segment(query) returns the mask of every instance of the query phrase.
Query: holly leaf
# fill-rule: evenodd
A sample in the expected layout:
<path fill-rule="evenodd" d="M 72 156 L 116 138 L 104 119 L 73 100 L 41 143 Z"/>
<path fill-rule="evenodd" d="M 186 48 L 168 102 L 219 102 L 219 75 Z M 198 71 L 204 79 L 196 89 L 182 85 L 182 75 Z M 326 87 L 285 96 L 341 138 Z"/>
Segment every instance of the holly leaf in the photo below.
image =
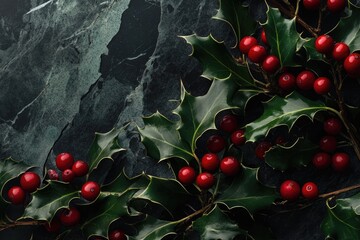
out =
<path fill-rule="evenodd" d="M 200 239 L 213 240 L 221 239 L 224 240 L 233 240 L 236 236 L 241 235 L 247 236 L 248 235 L 245 230 L 240 229 L 238 225 L 234 222 L 222 211 L 220 209 L 216 204 L 215 207 L 209 213 L 204 215 L 193 222 L 193 227 L 200 235 Z"/>
<path fill-rule="evenodd" d="M 293 168 L 297 168 L 305 166 L 310 162 L 313 156 L 317 152 L 318 146 L 307 139 L 301 138 L 296 141 L 293 145 L 288 147 L 279 145 L 267 151 L 265 156 L 265 160 L 269 165 L 275 169 L 283 171 L 289 169 Z"/>
<path fill-rule="evenodd" d="M 138 234 L 135 236 L 129 236 L 129 240 L 151 240 L 158 239 L 160 240 L 167 236 L 174 235 L 176 235 L 175 229 L 177 225 L 180 222 L 176 221 L 168 221 L 160 220 L 150 216 L 147 216 L 146 220 L 137 225 L 136 227 L 138 230 Z"/>
<path fill-rule="evenodd" d="M 284 98 L 278 96 L 274 96 L 270 101 L 264 103 L 264 111 L 262 115 L 256 120 L 246 125 L 245 135 L 248 141 L 256 141 L 267 134 L 271 129 L 281 125 L 287 125 L 290 130 L 298 118 L 302 116 L 306 116 L 311 119 L 313 119 L 316 113 L 320 111 L 330 111 L 338 115 L 339 115 L 336 110 L 326 106 L 322 101 L 317 101 L 311 100 L 307 98 L 296 92 L 293 93 Z"/>
<path fill-rule="evenodd" d="M 281 64 L 281 66 L 296 66 L 295 57 L 296 52 L 302 45 L 304 41 L 299 34 L 296 29 L 296 22 L 294 18 L 290 20 L 283 17 L 278 9 L 269 7 L 267 14 L 267 21 L 264 25 L 264 27 L 268 42 L 271 47 L 270 54 L 278 56 Z"/>
<path fill-rule="evenodd" d="M 263 91 L 254 89 L 239 89 L 234 95 L 232 103 L 243 111 L 245 111 L 247 104 L 252 98 L 262 93 L 263 93 Z"/>
<path fill-rule="evenodd" d="M 193 56 L 199 60 L 203 68 L 203 76 L 211 80 L 216 79 L 227 79 L 231 74 L 235 82 L 242 86 L 255 86 L 254 81 L 250 74 L 246 65 L 240 65 L 236 63 L 231 54 L 227 50 L 225 45 L 221 42 L 216 41 L 211 35 L 207 37 L 200 37 L 194 34 L 189 36 L 182 36 L 188 43 L 192 45 L 193 50 L 191 54 Z"/>
<path fill-rule="evenodd" d="M 81 225 L 81 229 L 86 236 L 90 236 L 95 235 L 107 238 L 108 228 L 110 224 L 122 216 L 129 215 L 128 208 L 128 204 L 131 200 L 134 194 L 140 190 L 145 188 L 149 181 L 143 176 L 139 176 L 132 178 L 128 178 L 123 171 L 113 182 L 105 186 L 101 187 L 101 191 L 98 198 L 90 205 L 86 205 L 82 206 L 84 215 L 83 218 L 86 219 Z M 92 211 L 88 211 L 89 207 L 91 207 Z"/>
<path fill-rule="evenodd" d="M 193 158 L 191 151 L 191 147 L 186 142 L 182 140 L 178 131 L 178 123 L 173 122 L 169 120 L 158 112 L 157 112 L 149 117 L 143 119 L 145 127 L 143 129 L 139 128 L 137 129 L 141 135 L 141 139 L 147 150 L 148 155 L 157 160 L 160 161 L 174 157 L 178 157 L 187 161 L 191 161 Z"/>
<path fill-rule="evenodd" d="M 339 22 L 335 28 L 330 33 L 330 34 L 334 39 L 335 41 L 340 42 L 345 42 L 349 47 L 352 53 L 353 52 L 359 50 L 360 50 L 360 8 L 354 7 L 350 10 L 349 9 L 349 14 L 346 18 L 341 18 Z"/>
<path fill-rule="evenodd" d="M 61 208 L 68 208 L 70 201 L 76 198 L 80 198 L 79 190 L 74 189 L 70 184 L 57 181 L 50 181 L 49 184 L 33 193 L 31 202 L 29 204 L 25 209 L 24 214 L 22 218 L 30 218 L 38 220 L 45 220 L 50 222 L 53 217 L 57 211 Z"/>
<path fill-rule="evenodd" d="M 336 206 L 330 206 L 330 200 L 327 200 L 327 214 L 323 221 L 321 225 L 322 230 L 326 236 L 335 238 L 338 240 L 356 239 L 360 239 L 360 214 L 359 210 L 360 202 L 360 194 L 357 194 L 349 198 L 341 199 L 336 199 Z"/>
<path fill-rule="evenodd" d="M 238 0 L 220 0 L 220 7 L 217 12 L 217 13 L 213 18 L 223 21 L 229 24 L 234 32 L 236 39 L 235 47 L 242 37 L 250 35 L 254 33 L 258 24 L 254 21 L 251 21 L 252 17 L 251 18 L 250 12 L 248 6 L 244 6 L 242 2 Z"/>
<path fill-rule="evenodd" d="M 89 165 L 89 173 L 91 173 L 99 164 L 103 159 L 109 159 L 113 160 L 112 155 L 119 152 L 126 150 L 122 148 L 121 148 L 118 142 L 118 136 L 120 132 L 124 130 L 124 128 L 119 128 L 121 129 L 113 129 L 110 131 L 106 133 L 96 133 L 96 135 L 93 141 L 89 151 L 89 158 L 90 156 Z"/>
<path fill-rule="evenodd" d="M 150 178 L 150 182 L 146 189 L 134 198 L 134 200 L 145 200 L 162 207 L 171 215 L 179 209 L 179 207 L 184 206 L 192 196 L 184 187 L 181 183 L 173 179 L 168 179 L 152 176 L 147 176 Z"/>
<path fill-rule="evenodd" d="M 29 166 L 22 162 L 15 161 L 15 160 L 11 158 L 7 158 L 0 161 L 0 184 L 1 188 L 0 205 L 0 221 L 5 218 L 6 206 L 8 203 L 4 201 L 4 200 L 1 196 L 7 193 L 3 193 L 3 189 L 7 182 L 14 178 L 18 177 L 21 174 L 26 171 L 30 168 Z"/>
<path fill-rule="evenodd" d="M 236 89 L 233 81 L 229 78 L 223 81 L 213 81 L 207 93 L 203 96 L 195 97 L 186 92 L 185 88 L 182 85 L 181 104 L 173 111 L 180 116 L 181 122 L 178 130 L 183 140 L 187 142 L 187 144 L 191 146 L 191 152 L 195 153 L 196 143 L 197 139 L 208 129 L 215 129 L 215 116 L 221 111 L 227 109 L 235 108 L 232 104 L 232 97 L 234 94 Z"/>
<path fill-rule="evenodd" d="M 244 208 L 251 214 L 259 210 L 270 206 L 274 201 L 277 197 L 273 188 L 270 188 L 261 184 L 258 180 L 257 173 L 258 173 L 258 169 L 243 167 L 242 172 L 236 176 L 230 186 L 226 189 L 223 192 L 216 201 L 216 203 L 224 204 L 230 209 L 240 207 Z"/>

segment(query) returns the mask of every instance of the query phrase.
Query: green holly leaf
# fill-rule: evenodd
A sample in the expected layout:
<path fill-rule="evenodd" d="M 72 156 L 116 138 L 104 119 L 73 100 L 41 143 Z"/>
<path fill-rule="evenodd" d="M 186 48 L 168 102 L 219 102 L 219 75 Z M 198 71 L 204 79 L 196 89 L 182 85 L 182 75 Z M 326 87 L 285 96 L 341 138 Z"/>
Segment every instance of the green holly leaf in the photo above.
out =
<path fill-rule="evenodd" d="M 274 201 L 277 197 L 273 188 L 268 187 L 263 185 L 259 182 L 257 177 L 258 169 L 243 167 L 242 172 L 236 176 L 230 186 L 226 189 L 223 192 L 216 201 L 216 203 L 224 204 L 230 209 L 240 207 L 244 208 L 251 214 L 259 210 L 270 206 Z"/>
<path fill-rule="evenodd" d="M 191 161 L 193 158 L 190 145 L 182 140 L 178 131 L 178 123 L 173 122 L 169 120 L 158 112 L 148 117 L 143 119 L 145 127 L 142 129 L 138 128 L 139 133 L 141 134 L 141 139 L 147 150 L 147 154 L 153 158 L 160 161 L 174 157 L 178 157 L 187 161 Z"/>
<path fill-rule="evenodd" d="M 113 129 L 110 131 L 106 133 L 96 133 L 96 135 L 90 148 L 89 153 L 90 160 L 89 161 L 89 173 L 91 173 L 99 164 L 103 159 L 109 159 L 113 160 L 112 155 L 121 151 L 123 151 L 126 149 L 121 148 L 118 142 L 118 136 L 121 131 L 124 131 L 124 127 L 119 129 Z"/>
<path fill-rule="evenodd" d="M 185 36 L 183 37 L 188 43 L 192 45 L 193 50 L 192 55 L 199 60 L 203 68 L 203 76 L 211 80 L 216 79 L 225 79 L 232 75 L 232 77 L 239 85 L 244 86 L 255 86 L 254 80 L 250 74 L 246 65 L 241 65 L 236 63 L 231 54 L 227 50 L 225 45 L 215 40 L 211 35 L 207 37 L 200 37 L 196 35 L 191 35 L 189 36 Z"/>
<path fill-rule="evenodd" d="M 248 102 L 254 97 L 262 93 L 263 93 L 263 91 L 254 89 L 239 89 L 234 95 L 232 102 L 232 103 L 244 112 L 246 108 Z"/>
<path fill-rule="evenodd" d="M 306 41 L 303 46 L 304 47 L 306 51 L 308 56 L 307 61 L 314 60 L 323 61 L 323 57 L 321 53 L 317 52 L 317 50 L 315 48 L 315 38 L 309 38 L 311 39 L 306 39 Z"/>
<path fill-rule="evenodd" d="M 148 185 L 148 180 L 143 176 L 139 176 L 132 178 L 128 178 L 123 171 L 112 183 L 101 187 L 101 191 L 98 198 L 90 205 L 84 205 L 79 208 L 84 208 L 83 215 L 84 220 L 80 227 L 86 237 L 94 235 L 107 237 L 108 229 L 110 224 L 122 216 L 129 215 L 128 208 L 128 204 L 132 199 L 133 195 L 141 189 L 143 189 Z M 90 207 L 93 211 L 87 211 Z"/>
<path fill-rule="evenodd" d="M 30 168 L 29 166 L 22 162 L 15 161 L 15 160 L 11 158 L 7 158 L 0 161 L 0 186 L 1 192 L 0 190 L 1 195 L 5 194 L 7 193 L 3 193 L 3 189 L 6 183 L 12 179 L 17 177 L 21 174 L 26 171 Z M 6 206 L 8 204 L 0 195 L 0 221 L 4 219 L 5 218 Z"/>
<path fill-rule="evenodd" d="M 215 129 L 215 116 L 222 110 L 234 108 L 232 104 L 232 98 L 236 89 L 234 83 L 230 78 L 223 81 L 213 81 L 208 91 L 204 96 L 194 97 L 185 91 L 184 87 L 182 86 L 181 103 L 174 112 L 179 115 L 181 119 L 181 123 L 178 130 L 183 140 L 187 142 L 187 144 L 191 146 L 191 151 L 195 156 L 196 141 L 207 129 Z"/>
<path fill-rule="evenodd" d="M 233 240 L 236 236 L 241 235 L 247 236 L 248 235 L 245 230 L 240 229 L 238 225 L 234 222 L 222 211 L 220 209 L 216 204 L 215 206 L 209 213 L 204 215 L 193 222 L 193 227 L 200 235 L 200 239 L 212 240 L 216 240 L 220 239 L 225 240 Z"/>
<path fill-rule="evenodd" d="M 325 235 L 329 237 L 332 237 L 338 240 L 356 239 L 360 239 L 360 214 L 359 210 L 360 202 L 360 194 L 357 194 L 349 198 L 341 199 L 336 199 L 336 206 L 330 206 L 329 200 L 327 200 L 327 214 L 322 223 L 321 228 Z"/>
<path fill-rule="evenodd" d="M 267 14 L 267 21 L 264 25 L 265 30 L 268 42 L 271 47 L 270 53 L 279 57 L 280 62 L 282 66 L 294 66 L 298 65 L 295 61 L 295 56 L 296 52 L 302 45 L 304 41 L 299 34 L 296 29 L 296 22 L 294 18 L 290 20 L 283 17 L 278 9 L 269 7 Z"/>
<path fill-rule="evenodd" d="M 353 7 L 350 11 L 349 9 L 349 14 L 347 17 L 340 19 L 340 20 L 338 24 L 330 33 L 330 34 L 334 39 L 335 41 L 340 42 L 345 42 L 349 47 L 352 53 L 353 52 L 359 50 L 360 50 L 360 8 Z"/>
<path fill-rule="evenodd" d="M 312 119 L 318 111 L 330 111 L 338 115 L 340 114 L 336 110 L 326 106 L 322 101 L 317 101 L 311 100 L 307 98 L 296 92 L 293 93 L 284 98 L 278 96 L 274 96 L 270 101 L 264 103 L 264 111 L 262 115 L 256 120 L 246 125 L 246 129 L 245 133 L 247 141 L 256 141 L 267 134 L 271 129 L 281 125 L 287 125 L 290 130 L 298 118 L 302 116 L 306 116 Z"/>
<path fill-rule="evenodd" d="M 147 176 L 150 178 L 150 182 L 145 190 L 135 197 L 134 196 L 134 200 L 145 200 L 162 207 L 171 215 L 179 209 L 179 207 L 184 206 L 189 200 L 192 196 L 184 187 L 181 183 L 176 180 L 172 179 L 168 179 L 152 176 Z"/>
<path fill-rule="evenodd" d="M 281 170 L 282 171 L 293 168 L 297 168 L 305 166 L 310 162 L 313 156 L 316 152 L 318 150 L 318 146 L 307 139 L 301 138 L 296 141 L 293 145 L 288 147 L 279 145 L 273 148 L 266 152 L 265 159 L 268 164 L 275 169 Z"/>
<path fill-rule="evenodd" d="M 223 21 L 229 24 L 234 32 L 236 38 L 236 42 L 235 47 L 242 37 L 246 36 L 251 35 L 255 32 L 257 25 L 256 21 L 251 21 L 252 17 L 251 18 L 250 12 L 248 6 L 244 6 L 242 2 L 238 0 L 220 0 L 220 7 L 217 13 L 213 18 Z"/>
<path fill-rule="evenodd" d="M 50 181 L 49 184 L 33 193 L 31 202 L 29 204 L 25 209 L 24 213 L 23 218 L 30 218 L 38 220 L 45 220 L 50 222 L 53 217 L 57 211 L 61 208 L 68 208 L 70 201 L 76 198 L 80 198 L 79 190 L 74 189 L 71 184 L 55 181 Z"/>
<path fill-rule="evenodd" d="M 176 233 L 175 229 L 177 225 L 180 222 L 176 221 L 168 221 L 160 220 L 150 216 L 147 216 L 146 220 L 137 225 L 136 227 L 138 230 L 138 234 L 135 236 L 130 236 L 129 239 L 132 240 L 153 240 L 155 239 L 160 240 L 167 236 L 176 235 Z"/>

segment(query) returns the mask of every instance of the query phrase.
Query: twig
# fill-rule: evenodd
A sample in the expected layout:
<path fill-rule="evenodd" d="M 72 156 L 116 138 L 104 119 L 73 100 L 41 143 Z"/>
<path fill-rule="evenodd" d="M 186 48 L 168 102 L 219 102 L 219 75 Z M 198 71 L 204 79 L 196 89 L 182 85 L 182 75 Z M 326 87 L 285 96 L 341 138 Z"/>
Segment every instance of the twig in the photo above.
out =
<path fill-rule="evenodd" d="M 16 222 L 4 223 L 0 223 L 0 231 L 10 228 L 20 226 L 36 226 L 45 225 L 46 221 L 30 220 L 32 221 L 22 221 Z"/>
<path fill-rule="evenodd" d="M 327 198 L 333 196 L 339 195 L 339 194 L 343 193 L 356 189 L 360 188 L 360 184 L 356 184 L 358 185 L 351 186 L 341 189 L 331 192 L 319 195 L 319 198 Z"/>

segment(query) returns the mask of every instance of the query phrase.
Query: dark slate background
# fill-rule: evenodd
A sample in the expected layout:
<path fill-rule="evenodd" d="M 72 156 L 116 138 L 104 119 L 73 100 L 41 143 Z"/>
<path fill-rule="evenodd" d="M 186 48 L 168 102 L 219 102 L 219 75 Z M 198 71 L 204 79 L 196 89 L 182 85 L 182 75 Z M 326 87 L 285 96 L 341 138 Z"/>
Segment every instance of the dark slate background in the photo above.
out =
<path fill-rule="evenodd" d="M 11 156 L 15 159 L 24 161 L 41 169 L 44 165 L 53 167 L 55 155 L 64 151 L 72 152 L 77 159 L 87 159 L 87 153 L 95 132 L 106 132 L 115 127 L 120 127 L 131 122 L 126 133 L 121 136 L 122 146 L 128 149 L 125 159 L 126 170 L 130 175 L 145 171 L 152 174 L 173 175 L 166 165 L 156 165 L 146 156 L 135 129 L 136 124 L 142 126 L 142 116 L 159 111 L 172 119 L 171 110 L 176 106 L 180 93 L 180 80 L 184 82 L 185 87 L 194 95 L 204 94 L 211 83 L 200 77 L 201 69 L 197 61 L 189 56 L 191 49 L 180 36 L 196 33 L 206 37 L 210 32 L 219 40 L 232 41 L 230 28 L 222 22 L 211 20 L 218 7 L 218 1 L 214 0 L 59 0 L 0 0 L 0 159 Z M 300 217 L 305 221 L 299 221 L 299 215 L 283 214 L 275 214 L 268 220 L 278 239 L 322 239 L 319 226 L 325 211 L 312 211 L 320 207 L 316 205 L 301 212 Z M 29 229 L 25 228 L 21 231 L 10 231 L 0 234 L 0 239 L 25 239 Z"/>

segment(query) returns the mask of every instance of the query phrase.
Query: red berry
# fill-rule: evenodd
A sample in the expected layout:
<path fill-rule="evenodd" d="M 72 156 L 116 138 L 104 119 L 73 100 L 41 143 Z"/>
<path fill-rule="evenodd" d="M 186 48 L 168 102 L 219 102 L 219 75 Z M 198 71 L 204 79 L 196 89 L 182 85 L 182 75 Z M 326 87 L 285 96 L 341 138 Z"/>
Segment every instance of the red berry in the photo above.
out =
<path fill-rule="evenodd" d="M 349 167 L 350 163 L 349 155 L 346 153 L 335 153 L 332 157 L 332 167 L 335 171 L 340 172 L 345 170 Z"/>
<path fill-rule="evenodd" d="M 252 47 L 258 44 L 257 40 L 254 37 L 250 36 L 246 36 L 242 38 L 239 44 L 239 48 L 242 53 L 247 54 L 248 54 L 249 51 L 251 47 Z"/>
<path fill-rule="evenodd" d="M 263 43 L 268 45 L 268 43 L 265 30 L 263 29 L 261 33 L 261 39 Z"/>
<path fill-rule="evenodd" d="M 110 232 L 109 236 L 109 240 L 127 240 L 127 237 L 123 231 L 119 230 L 112 230 L 114 231 Z"/>
<path fill-rule="evenodd" d="M 292 180 L 287 180 L 283 182 L 280 187 L 280 194 L 283 199 L 286 200 L 292 201 L 297 199 L 300 195 L 300 187 L 298 183 Z"/>
<path fill-rule="evenodd" d="M 360 75 L 360 54 L 358 53 L 352 53 L 345 59 L 343 64 L 344 66 L 345 71 L 350 75 L 355 75 L 353 76 L 359 77 Z"/>
<path fill-rule="evenodd" d="M 313 85 L 314 90 L 317 94 L 321 95 L 326 94 L 330 91 L 331 85 L 331 81 L 326 77 L 320 77 L 316 79 Z"/>
<path fill-rule="evenodd" d="M 320 149 L 326 152 L 332 152 L 336 150 L 336 148 L 337 142 L 335 137 L 334 136 L 326 135 L 320 139 L 320 144 L 319 142 L 320 148 Z"/>
<path fill-rule="evenodd" d="M 196 173 L 194 169 L 192 167 L 188 166 L 181 168 L 178 173 L 178 178 L 180 182 L 184 185 L 188 185 L 193 183 L 194 182 L 196 177 Z"/>
<path fill-rule="evenodd" d="M 225 115 L 222 119 L 220 123 L 220 129 L 227 132 L 231 132 L 236 131 L 234 130 L 238 127 L 237 118 L 237 117 L 231 114 L 227 115 Z"/>
<path fill-rule="evenodd" d="M 296 85 L 296 80 L 294 75 L 290 73 L 285 73 L 281 75 L 280 76 L 278 79 L 278 84 L 281 89 L 285 91 L 290 91 L 294 90 L 294 89 Z"/>
<path fill-rule="evenodd" d="M 240 168 L 240 164 L 238 160 L 234 157 L 233 156 L 229 156 L 222 159 L 220 164 L 220 168 L 223 173 L 228 176 L 233 176 L 237 174 L 239 172 Z"/>
<path fill-rule="evenodd" d="M 337 12 L 341 11 L 345 8 L 346 4 L 347 1 L 345 0 L 327 0 L 327 9 L 331 12 Z"/>
<path fill-rule="evenodd" d="M 20 180 L 20 186 L 21 186 L 23 190 L 30 192 L 34 192 L 36 189 L 40 187 L 40 185 L 41 181 L 39 176 L 36 173 L 32 172 L 27 172 L 23 174 L 22 173 Z"/>
<path fill-rule="evenodd" d="M 323 125 L 324 131 L 328 134 L 333 135 L 337 135 L 341 132 L 342 126 L 341 121 L 339 119 L 335 118 L 330 118 L 326 120 Z"/>
<path fill-rule="evenodd" d="M 23 203 L 24 203 L 26 195 L 25 194 L 24 190 L 19 186 L 12 186 L 8 191 L 7 195 L 10 202 L 15 205 L 19 205 Z"/>
<path fill-rule="evenodd" d="M 210 173 L 204 172 L 200 174 L 199 174 L 196 179 L 196 183 L 198 187 L 204 190 L 211 188 L 214 185 L 215 179 L 213 175 Z"/>
<path fill-rule="evenodd" d="M 305 71 L 300 72 L 296 79 L 296 83 L 299 89 L 306 90 L 308 90 L 312 89 L 316 78 L 313 72 L 305 70 Z"/>
<path fill-rule="evenodd" d="M 252 62 L 257 63 L 261 63 L 265 58 L 267 54 L 266 50 L 263 46 L 259 45 L 254 45 L 256 46 L 251 47 L 248 53 L 248 57 Z"/>
<path fill-rule="evenodd" d="M 221 151 L 225 148 L 225 141 L 223 137 L 219 135 L 213 135 L 208 139 L 207 143 L 207 147 L 210 152 L 217 153 Z"/>
<path fill-rule="evenodd" d="M 316 10 L 320 8 L 321 4 L 321 0 L 303 0 L 303 4 L 304 8 L 308 9 L 309 10 Z"/>
<path fill-rule="evenodd" d="M 88 173 L 89 167 L 87 163 L 81 160 L 78 160 L 73 164 L 72 169 L 72 170 L 75 175 L 75 176 L 80 177 L 84 176 Z"/>
<path fill-rule="evenodd" d="M 55 170 L 51 169 L 49 169 L 47 173 L 48 173 L 48 176 L 50 180 L 57 180 L 59 179 L 59 175 L 58 174 Z"/>
<path fill-rule="evenodd" d="M 264 160 L 265 158 L 265 154 L 271 147 L 272 146 L 271 143 L 264 141 L 262 142 L 260 142 L 255 149 L 255 154 L 257 158 Z"/>
<path fill-rule="evenodd" d="M 64 226 L 71 226 L 75 225 L 79 222 L 80 218 L 80 213 L 77 208 L 73 207 L 68 208 L 70 209 L 64 209 L 64 211 L 62 211 L 59 217 L 61 222 Z"/>
<path fill-rule="evenodd" d="M 218 169 L 220 161 L 217 155 L 213 153 L 208 153 L 204 155 L 201 160 L 201 164 L 202 168 L 208 171 L 212 172 Z"/>
<path fill-rule="evenodd" d="M 327 54 L 332 52 L 334 45 L 335 42 L 334 42 L 333 38 L 328 35 L 322 35 L 318 37 L 317 38 L 315 41 L 315 49 L 320 53 Z"/>
<path fill-rule="evenodd" d="M 75 175 L 71 169 L 67 169 L 63 171 L 62 174 L 62 180 L 65 182 L 70 182 L 74 180 L 75 176 Z"/>
<path fill-rule="evenodd" d="M 59 170 L 63 171 L 67 169 L 71 169 L 74 162 L 74 159 L 72 155 L 68 153 L 60 153 L 56 158 L 56 166 L 57 166 Z"/>
<path fill-rule="evenodd" d="M 328 167 L 330 165 L 331 161 L 331 157 L 328 153 L 322 152 L 318 152 L 320 153 L 315 154 L 312 160 L 313 165 L 318 169 L 324 169 Z"/>
<path fill-rule="evenodd" d="M 100 192 L 100 188 L 99 184 L 93 181 L 88 181 L 83 184 L 81 191 L 81 196 L 85 199 L 91 201 L 95 200 L 98 196 Z"/>
<path fill-rule="evenodd" d="M 304 198 L 309 199 L 313 199 L 317 198 L 319 193 L 318 188 L 316 184 L 312 182 L 308 182 L 304 184 L 302 188 L 302 194 Z"/>
<path fill-rule="evenodd" d="M 332 52 L 332 57 L 337 61 L 343 61 L 348 57 L 350 53 L 350 49 L 347 44 L 346 44 L 342 42 L 338 42 L 340 43 L 336 43 Z"/>
<path fill-rule="evenodd" d="M 61 223 L 59 219 L 58 218 L 54 218 L 50 223 L 46 223 L 45 226 L 45 228 L 48 232 L 53 233 L 59 232 L 61 228 Z"/>
<path fill-rule="evenodd" d="M 277 71 L 280 67 L 280 62 L 277 56 L 271 55 L 270 55 L 266 57 L 262 64 L 262 67 L 265 72 L 269 73 L 273 73 Z"/>
<path fill-rule="evenodd" d="M 245 131 L 243 130 L 236 130 L 238 131 L 234 131 L 231 135 L 231 141 L 234 145 L 239 146 L 245 144 L 246 140 L 245 135 Z"/>

